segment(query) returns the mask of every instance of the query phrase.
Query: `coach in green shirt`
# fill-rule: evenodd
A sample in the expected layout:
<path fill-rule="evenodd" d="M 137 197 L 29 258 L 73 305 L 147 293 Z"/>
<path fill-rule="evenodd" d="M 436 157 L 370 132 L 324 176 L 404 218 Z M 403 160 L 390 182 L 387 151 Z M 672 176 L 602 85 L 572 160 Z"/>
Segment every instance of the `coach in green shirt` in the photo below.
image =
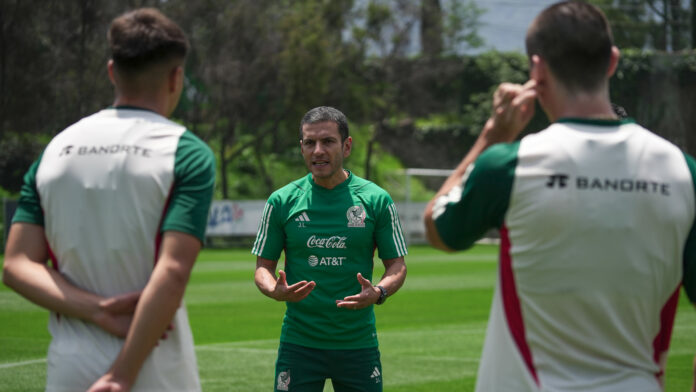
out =
<path fill-rule="evenodd" d="M 278 301 L 286 301 L 287 308 L 282 327 L 275 379 L 275 391 L 323 391 L 325 380 L 330 377 L 335 391 L 382 391 L 382 372 L 376 332 L 373 304 L 381 304 L 401 287 L 406 277 L 404 257 L 407 251 L 395 205 L 387 192 L 371 182 L 358 177 L 343 168 L 343 161 L 350 155 L 352 143 L 345 115 L 332 107 L 317 107 L 306 113 L 301 122 L 301 151 L 310 173 L 274 192 L 267 201 L 252 253 L 257 255 L 255 282 L 262 293 Z M 385 273 L 376 287 L 371 284 L 375 247 L 385 267 Z M 277 262 L 283 249 L 285 253 L 285 270 L 279 270 L 276 278 Z"/>

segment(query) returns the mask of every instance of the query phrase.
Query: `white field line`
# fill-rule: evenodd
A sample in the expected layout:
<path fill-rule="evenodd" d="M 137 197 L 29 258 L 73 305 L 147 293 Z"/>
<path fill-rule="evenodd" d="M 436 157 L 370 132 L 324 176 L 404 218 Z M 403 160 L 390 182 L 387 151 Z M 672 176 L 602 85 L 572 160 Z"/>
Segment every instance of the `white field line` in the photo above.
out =
<path fill-rule="evenodd" d="M 0 364 L 0 369 L 3 369 L 16 367 L 35 364 L 42 363 L 46 362 L 46 358 L 41 358 L 43 359 L 39 359 L 8 363 Z"/>

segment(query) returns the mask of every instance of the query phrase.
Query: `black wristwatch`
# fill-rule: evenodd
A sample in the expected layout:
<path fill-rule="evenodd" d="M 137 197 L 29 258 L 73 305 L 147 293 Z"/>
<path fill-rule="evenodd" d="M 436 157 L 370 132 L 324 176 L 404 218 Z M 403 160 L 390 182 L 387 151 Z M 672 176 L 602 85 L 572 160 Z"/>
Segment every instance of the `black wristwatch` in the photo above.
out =
<path fill-rule="evenodd" d="M 378 305 L 380 305 L 384 303 L 387 297 L 387 291 L 383 286 L 379 285 L 375 286 L 380 290 L 380 295 L 378 299 L 375 304 Z"/>

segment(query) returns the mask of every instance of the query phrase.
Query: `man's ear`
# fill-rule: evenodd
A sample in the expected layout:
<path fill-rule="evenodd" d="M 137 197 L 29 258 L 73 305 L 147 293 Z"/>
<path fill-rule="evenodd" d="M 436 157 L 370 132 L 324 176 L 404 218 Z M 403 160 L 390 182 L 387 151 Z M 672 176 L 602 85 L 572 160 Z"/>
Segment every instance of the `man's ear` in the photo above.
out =
<path fill-rule="evenodd" d="M 172 93 L 176 92 L 180 87 L 178 86 L 183 86 L 183 80 L 184 74 L 182 66 L 177 66 L 170 70 L 168 77 L 168 92 Z"/>
<path fill-rule="evenodd" d="M 532 55 L 530 61 L 530 79 L 537 81 L 537 85 L 541 84 L 546 81 L 548 71 L 548 67 L 541 57 L 537 55 Z"/>
<path fill-rule="evenodd" d="M 115 75 L 114 72 L 114 63 L 113 59 L 111 59 L 107 62 L 107 66 L 108 76 L 112 84 L 112 85 L 116 85 Z"/>
<path fill-rule="evenodd" d="M 344 158 L 347 158 L 350 154 L 352 150 L 352 137 L 350 136 L 348 136 L 344 142 L 343 145 L 343 154 Z"/>
<path fill-rule="evenodd" d="M 616 46 L 612 46 L 610 60 L 609 65 L 607 71 L 607 77 L 611 77 L 613 75 L 617 68 L 620 56 L 620 52 L 618 48 Z"/>

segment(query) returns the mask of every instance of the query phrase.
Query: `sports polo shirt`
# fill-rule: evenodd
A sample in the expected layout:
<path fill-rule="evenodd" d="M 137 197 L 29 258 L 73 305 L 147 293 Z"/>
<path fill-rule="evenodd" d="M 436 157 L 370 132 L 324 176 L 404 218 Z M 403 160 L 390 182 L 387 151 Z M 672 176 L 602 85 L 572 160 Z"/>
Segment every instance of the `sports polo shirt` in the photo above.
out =
<path fill-rule="evenodd" d="M 315 184 L 310 174 L 272 193 L 266 204 L 252 254 L 271 260 L 279 260 L 281 251 L 285 251 L 285 270 L 289 286 L 301 280 L 316 281 L 316 286 L 308 297 L 298 302 L 288 302 L 281 333 L 281 341 L 313 348 L 338 349 L 358 349 L 378 346 L 373 306 L 357 310 L 337 308 L 335 300 L 360 293 L 361 287 L 356 276 L 359 271 L 367 280 L 372 280 L 374 251 L 377 247 L 380 259 L 391 259 L 406 255 L 407 251 L 396 208 L 388 193 L 373 183 L 351 174 L 347 180 L 330 190 Z"/>
<path fill-rule="evenodd" d="M 26 175 L 14 221 L 33 223 L 44 227 L 54 266 L 74 285 L 105 297 L 143 289 L 148 282 L 157 258 L 161 234 L 169 230 L 187 233 L 203 241 L 215 177 L 215 158 L 207 145 L 183 127 L 151 111 L 132 108 L 108 108 L 85 118 L 58 134 L 48 145 Z M 84 390 L 107 370 L 120 350 L 123 341 L 84 321 L 51 313 L 49 328 L 53 338 L 49 348 L 47 390 Z M 134 390 L 200 390 L 192 335 L 183 305 L 177 312 L 168 338 L 160 342 L 143 366 Z"/>
<path fill-rule="evenodd" d="M 660 391 L 657 377 L 663 369 L 682 281 L 691 300 L 696 301 L 696 236 L 694 232 L 694 161 L 672 144 L 630 121 L 596 121 L 565 119 L 516 143 L 495 145 L 486 150 L 467 173 L 461 186 L 439 199 L 434 210 L 435 223 L 443 242 L 453 249 L 466 249 L 489 228 L 500 227 L 501 241 L 499 273 L 477 382 L 477 391 Z"/>

